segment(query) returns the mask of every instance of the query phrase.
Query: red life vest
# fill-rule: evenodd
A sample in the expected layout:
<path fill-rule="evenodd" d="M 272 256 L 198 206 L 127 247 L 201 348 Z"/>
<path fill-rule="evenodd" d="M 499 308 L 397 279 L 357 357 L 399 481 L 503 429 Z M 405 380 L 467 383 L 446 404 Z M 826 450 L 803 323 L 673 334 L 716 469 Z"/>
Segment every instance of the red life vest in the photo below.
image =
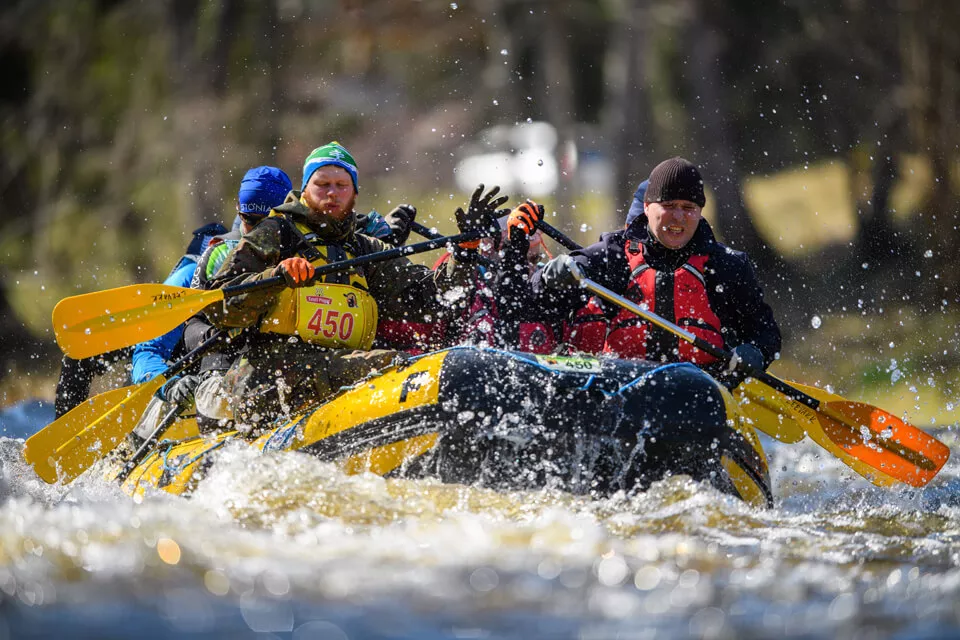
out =
<path fill-rule="evenodd" d="M 645 263 L 642 248 L 637 240 L 628 240 L 625 249 L 631 271 L 631 276 L 624 296 L 719 348 L 725 348 L 720 321 L 710 305 L 703 274 L 708 259 L 707 255 L 693 255 L 674 272 L 657 271 Z M 622 357 L 674 361 L 685 361 L 703 365 L 713 362 L 715 358 L 664 330 L 649 324 L 630 311 L 621 310 L 611 323 L 604 350 Z"/>
<path fill-rule="evenodd" d="M 578 351 L 598 355 L 604 350 L 609 324 L 601 304 L 598 298 L 592 297 L 585 306 L 576 311 L 571 319 L 564 323 L 564 342 Z"/>
<path fill-rule="evenodd" d="M 548 324 L 541 322 L 521 322 L 519 326 L 518 345 L 518 349 L 525 352 L 537 354 L 550 354 L 555 352 L 558 346 L 553 328 Z"/>
<path fill-rule="evenodd" d="M 376 337 L 376 346 L 404 351 L 412 355 L 417 355 L 442 346 L 443 340 L 443 327 L 437 323 L 415 322 L 404 320 L 397 320 L 387 319 L 379 322 Z"/>

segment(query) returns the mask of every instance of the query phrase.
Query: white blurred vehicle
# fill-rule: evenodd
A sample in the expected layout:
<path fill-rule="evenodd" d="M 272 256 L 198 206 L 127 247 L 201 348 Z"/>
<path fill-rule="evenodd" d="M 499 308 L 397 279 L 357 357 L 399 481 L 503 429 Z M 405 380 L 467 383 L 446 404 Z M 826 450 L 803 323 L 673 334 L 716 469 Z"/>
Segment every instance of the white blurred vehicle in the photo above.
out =
<path fill-rule="evenodd" d="M 553 194 L 559 187 L 562 174 L 572 176 L 579 170 L 580 188 L 602 190 L 609 187 L 610 175 L 608 163 L 595 153 L 585 155 L 590 161 L 579 167 L 577 146 L 571 141 L 565 143 L 562 155 L 557 153 L 558 137 L 555 127 L 545 122 L 531 122 L 512 125 L 497 125 L 481 131 L 474 142 L 461 150 L 461 157 L 454 169 L 456 185 L 464 192 L 471 192 L 478 183 L 500 186 L 504 192 L 536 198 Z"/>

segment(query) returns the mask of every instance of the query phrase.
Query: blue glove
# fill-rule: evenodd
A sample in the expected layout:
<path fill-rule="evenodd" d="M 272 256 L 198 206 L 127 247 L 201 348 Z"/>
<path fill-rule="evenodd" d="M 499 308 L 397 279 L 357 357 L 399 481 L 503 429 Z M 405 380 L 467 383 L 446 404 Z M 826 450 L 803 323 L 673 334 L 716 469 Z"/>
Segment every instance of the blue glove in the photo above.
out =
<path fill-rule="evenodd" d="M 572 257 L 566 254 L 561 254 L 549 261 L 543 268 L 541 278 L 544 285 L 549 288 L 559 290 L 579 287 L 580 282 L 574 274 L 582 271 L 580 267 Z"/>
<path fill-rule="evenodd" d="M 366 235 L 380 239 L 383 239 L 390 235 L 393 231 L 387 221 L 377 211 L 372 211 L 365 216 L 363 216 L 358 220 L 357 231 Z"/>

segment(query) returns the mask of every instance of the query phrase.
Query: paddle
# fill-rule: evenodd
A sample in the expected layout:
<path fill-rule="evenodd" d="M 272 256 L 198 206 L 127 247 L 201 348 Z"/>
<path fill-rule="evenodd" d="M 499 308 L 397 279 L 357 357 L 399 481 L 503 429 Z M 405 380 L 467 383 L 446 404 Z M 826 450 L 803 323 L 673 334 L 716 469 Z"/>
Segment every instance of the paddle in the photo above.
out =
<path fill-rule="evenodd" d="M 748 372 L 757 380 L 787 396 L 794 416 L 798 416 L 807 434 L 817 443 L 849 464 L 852 457 L 857 462 L 850 467 L 871 481 L 883 487 L 898 481 L 917 487 L 925 486 L 943 466 L 949 457 L 949 448 L 937 439 L 883 410 L 865 403 L 852 402 L 811 387 L 799 388 L 761 370 L 755 369 Z M 732 355 L 585 277 L 579 269 L 575 267 L 574 274 L 582 286 L 598 296 L 632 312 L 724 362 L 729 361 Z"/>
<path fill-rule="evenodd" d="M 154 446 L 162 436 L 177 419 L 184 408 L 178 405 L 172 408 L 163 418 L 154 430 L 126 462 L 115 478 L 118 483 L 122 485 L 141 461 L 147 457 Z"/>
<path fill-rule="evenodd" d="M 154 394 L 171 378 L 195 364 L 226 332 L 218 331 L 161 373 L 149 381 L 100 394 L 82 403 L 28 439 L 24 451 L 24 458 L 44 481 L 53 485 L 59 478 L 65 483 L 72 481 L 97 460 L 114 449 L 125 436 L 133 430 Z"/>
<path fill-rule="evenodd" d="M 232 297 L 265 289 L 286 287 L 283 276 L 274 276 L 259 281 L 211 290 L 199 290 L 155 284 L 138 284 L 66 298 L 58 303 L 53 312 L 53 323 L 56 339 L 65 354 L 76 359 L 88 357 L 148 340 L 164 334 L 178 326 L 207 306 Z M 458 243 L 476 239 L 484 235 L 480 230 L 447 237 L 440 237 L 421 243 L 392 249 L 322 266 L 316 269 L 316 277 L 372 263 L 430 251 L 450 243 Z"/>
<path fill-rule="evenodd" d="M 580 245 L 572 240 L 560 231 L 543 220 L 540 220 L 537 224 L 537 226 L 542 232 L 550 237 L 569 250 L 574 251 L 582 248 Z"/>

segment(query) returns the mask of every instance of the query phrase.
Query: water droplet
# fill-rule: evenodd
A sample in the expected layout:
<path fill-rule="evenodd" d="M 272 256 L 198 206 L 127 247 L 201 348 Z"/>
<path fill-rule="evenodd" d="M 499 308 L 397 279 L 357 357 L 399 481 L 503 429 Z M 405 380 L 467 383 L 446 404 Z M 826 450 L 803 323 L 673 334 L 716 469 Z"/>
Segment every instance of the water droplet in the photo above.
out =
<path fill-rule="evenodd" d="M 932 250 L 929 249 L 923 254 L 925 258 L 931 258 L 933 257 L 933 253 Z"/>
<path fill-rule="evenodd" d="M 822 323 L 822 319 L 817 315 L 814 315 L 811 320 L 811 326 L 815 329 L 821 328 L 820 327 Z"/>
<path fill-rule="evenodd" d="M 544 162 L 542 159 L 538 159 L 538 163 L 537 161 L 538 166 L 543 166 Z"/>
<path fill-rule="evenodd" d="M 509 51 L 505 48 L 500 50 L 500 54 L 504 56 L 508 55 Z"/>
<path fill-rule="evenodd" d="M 458 5 L 456 2 L 452 2 L 451 4 L 450 2 L 450 7 L 452 10 L 456 10 L 458 9 Z"/>

